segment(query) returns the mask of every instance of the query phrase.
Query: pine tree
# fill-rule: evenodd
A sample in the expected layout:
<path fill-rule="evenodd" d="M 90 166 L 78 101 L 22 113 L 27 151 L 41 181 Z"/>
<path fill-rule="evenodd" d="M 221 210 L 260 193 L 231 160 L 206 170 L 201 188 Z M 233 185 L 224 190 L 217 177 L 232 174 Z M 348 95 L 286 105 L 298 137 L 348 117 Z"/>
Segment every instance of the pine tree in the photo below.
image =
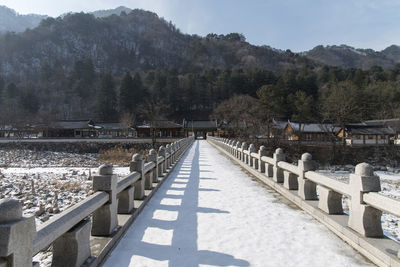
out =
<path fill-rule="evenodd" d="M 114 90 L 114 83 L 113 78 L 111 74 L 104 74 L 101 80 L 100 87 L 98 93 L 98 112 L 101 118 L 106 121 L 111 121 L 115 119 L 117 114 L 116 107 L 116 94 Z"/>
<path fill-rule="evenodd" d="M 126 73 L 121 82 L 120 89 L 120 93 L 119 97 L 120 101 L 120 108 L 122 112 L 134 113 L 133 112 L 134 108 L 133 89 L 133 80 L 130 74 Z"/>

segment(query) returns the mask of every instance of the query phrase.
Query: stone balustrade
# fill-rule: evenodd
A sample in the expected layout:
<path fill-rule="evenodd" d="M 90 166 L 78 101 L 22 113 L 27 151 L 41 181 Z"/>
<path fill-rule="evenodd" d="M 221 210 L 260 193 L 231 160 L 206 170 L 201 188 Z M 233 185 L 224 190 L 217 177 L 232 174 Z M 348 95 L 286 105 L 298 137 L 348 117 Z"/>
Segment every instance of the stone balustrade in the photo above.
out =
<path fill-rule="evenodd" d="M 261 146 L 258 151 L 253 144 L 240 143 L 233 140 L 209 137 L 208 141 L 232 158 L 252 174 L 300 207 L 324 224 L 331 230 L 378 265 L 385 266 L 400 266 L 400 244 L 384 236 L 382 228 L 381 218 L 382 212 L 385 212 L 400 217 L 400 201 L 380 194 L 381 188 L 379 176 L 374 175 L 373 167 L 366 163 L 361 163 L 356 166 L 354 174 L 350 174 L 349 183 L 336 180 L 315 171 L 315 163 L 309 153 L 304 153 L 295 165 L 285 161 L 285 156 L 283 150 L 279 148 L 269 158 L 265 147 Z M 344 213 L 342 204 L 343 196 L 349 197 L 349 207 L 348 214 Z"/>
<path fill-rule="evenodd" d="M 93 189 L 94 193 L 85 199 L 62 212 L 52 217 L 45 223 L 36 227 L 34 217 L 22 217 L 22 205 L 17 200 L 7 199 L 0 200 L 0 267 L 7 267 L 15 266 L 22 267 L 32 267 L 32 257 L 52 244 L 53 250 L 52 266 L 98 266 L 125 232 L 159 186 L 186 150 L 195 141 L 192 136 L 167 145 L 167 149 L 161 146 L 158 154 L 154 149 L 150 150 L 148 156 L 149 162 L 145 163 L 142 155 L 138 154 L 133 155 L 130 165 L 130 174 L 120 179 L 114 174 L 112 165 L 101 165 L 97 174 L 93 178 Z"/>

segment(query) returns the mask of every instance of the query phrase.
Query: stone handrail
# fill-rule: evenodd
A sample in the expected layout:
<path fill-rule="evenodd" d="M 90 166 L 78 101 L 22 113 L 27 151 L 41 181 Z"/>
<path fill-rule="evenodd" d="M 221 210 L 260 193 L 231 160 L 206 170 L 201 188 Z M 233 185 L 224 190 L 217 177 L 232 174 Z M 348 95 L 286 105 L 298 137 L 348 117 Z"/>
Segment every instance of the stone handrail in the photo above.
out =
<path fill-rule="evenodd" d="M 391 214 L 395 216 L 400 217 L 400 201 L 395 199 L 389 198 L 383 195 L 377 193 L 371 192 L 372 193 L 367 193 L 363 195 L 363 201 L 367 204 L 375 208 Z"/>
<path fill-rule="evenodd" d="M 286 162 L 283 150 L 278 147 L 272 157 L 268 157 L 266 148 L 262 146 L 257 152 L 254 145 L 227 139 L 209 137 L 208 140 L 236 160 L 251 173 L 319 220 L 378 265 L 400 266 L 400 244 L 383 236 L 381 217 L 383 211 L 400 217 L 400 201 L 378 193 L 381 189 L 379 177 L 374 175 L 373 167 L 366 163 L 357 164 L 354 174 L 350 174 L 349 183 L 345 183 L 334 179 L 321 173 L 315 172 L 315 164 L 310 153 L 304 153 L 296 165 Z M 350 198 L 348 215 L 343 213 L 342 199 L 343 194 Z M 376 238 L 381 238 L 382 242 L 375 245 L 370 245 L 376 243 Z M 347 231 L 346 226 L 353 231 Z M 311 204 L 314 200 L 316 204 Z M 354 237 L 356 232 L 358 236 Z"/>
<path fill-rule="evenodd" d="M 133 220 L 133 216 L 138 214 L 154 191 L 153 184 L 162 182 L 186 150 L 195 141 L 192 136 L 167 145 L 167 149 L 162 146 L 157 153 L 154 149 L 150 150 L 148 157 L 149 162 L 145 164 L 142 155 L 138 154 L 133 155 L 130 165 L 130 174 L 120 179 L 114 174 L 112 165 L 101 165 L 97 174 L 93 178 L 93 194 L 62 212 L 52 217 L 46 222 L 36 228 L 33 216 L 29 217 L 22 216 L 22 206 L 19 201 L 10 199 L 0 200 L 0 267 L 13 266 L 32 267 L 32 256 L 53 244 L 53 266 L 97 266 L 112 248 L 111 244 L 115 244 L 124 232 L 118 220 L 119 214 L 128 214 L 130 224 Z M 100 241 L 93 250 L 99 251 L 99 245 L 102 246 L 97 258 L 91 254 L 91 237 L 103 238 L 107 241 Z M 134 207 L 134 200 L 142 200 L 140 207 Z M 125 219 L 124 231 L 130 226 Z M 146 194 L 145 189 L 153 190 Z"/>
<path fill-rule="evenodd" d="M 344 195 L 350 196 L 351 192 L 348 184 L 339 181 L 331 178 L 320 173 L 318 173 L 313 171 L 309 171 L 305 173 L 305 178 L 306 178 L 317 184 L 328 188 L 334 190 L 334 191 Z"/>
<path fill-rule="evenodd" d="M 133 172 L 128 175 L 120 179 L 117 184 L 117 192 L 118 194 L 124 190 L 132 184 L 140 180 L 141 176 L 139 172 Z"/>
<path fill-rule="evenodd" d="M 73 226 L 77 224 L 103 205 L 108 202 L 109 198 L 108 194 L 104 192 L 96 192 L 85 199 L 76 204 L 62 212 L 54 216 L 46 222 L 38 226 L 36 236 L 33 243 L 33 254 L 36 254 L 53 243 L 54 241 L 65 233 Z"/>

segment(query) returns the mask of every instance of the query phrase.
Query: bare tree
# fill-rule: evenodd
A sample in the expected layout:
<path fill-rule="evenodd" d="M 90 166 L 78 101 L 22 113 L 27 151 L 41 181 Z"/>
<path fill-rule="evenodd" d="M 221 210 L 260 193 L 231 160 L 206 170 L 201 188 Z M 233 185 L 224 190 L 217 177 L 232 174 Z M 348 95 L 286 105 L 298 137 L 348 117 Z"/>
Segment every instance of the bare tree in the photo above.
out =
<path fill-rule="evenodd" d="M 153 147 L 155 147 L 157 135 L 157 129 L 159 129 L 159 124 L 161 120 L 165 120 L 166 111 L 169 107 L 164 103 L 159 101 L 151 100 L 147 100 L 147 101 L 139 105 L 137 110 L 141 117 L 149 123 L 150 131 L 150 135 L 152 139 L 152 143 Z"/>
<path fill-rule="evenodd" d="M 322 98 L 322 103 L 321 105 L 322 113 L 325 119 L 329 120 L 338 125 L 344 130 L 346 125 L 347 124 L 354 121 L 359 120 L 361 116 L 362 110 L 360 103 L 360 96 L 357 88 L 354 84 L 347 82 L 340 82 L 332 84 L 325 93 Z M 345 145 L 345 137 L 343 133 L 342 140 L 342 144 Z"/>
<path fill-rule="evenodd" d="M 247 138 L 251 135 L 257 136 L 262 130 L 262 121 L 260 117 L 260 113 L 261 109 L 258 101 L 254 98 L 250 96 L 246 95 L 235 95 L 229 99 L 222 102 L 217 106 L 213 113 L 211 117 L 218 120 L 226 123 L 230 128 L 234 135 L 243 138 Z"/>
<path fill-rule="evenodd" d="M 129 135 L 129 130 L 134 126 L 136 121 L 136 116 L 132 113 L 126 112 L 122 114 L 120 118 L 120 122 L 123 126 L 123 127 L 126 132 L 127 136 Z"/>

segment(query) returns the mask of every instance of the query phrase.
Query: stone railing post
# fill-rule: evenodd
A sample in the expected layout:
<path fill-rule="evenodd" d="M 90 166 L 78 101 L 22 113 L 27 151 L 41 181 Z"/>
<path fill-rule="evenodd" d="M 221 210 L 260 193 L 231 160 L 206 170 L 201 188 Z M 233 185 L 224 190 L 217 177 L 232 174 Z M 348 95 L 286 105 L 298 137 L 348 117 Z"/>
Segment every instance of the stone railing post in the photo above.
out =
<path fill-rule="evenodd" d="M 235 154 L 234 156 L 239 159 L 240 159 L 240 153 L 238 149 L 241 147 L 241 142 L 237 141 L 235 145 Z"/>
<path fill-rule="evenodd" d="M 242 151 L 241 156 L 241 161 L 246 163 L 247 159 L 247 157 L 246 153 L 248 149 L 248 144 L 245 142 L 243 142 L 241 146 Z"/>
<path fill-rule="evenodd" d="M 176 159 L 177 150 L 176 146 L 176 142 L 174 142 L 173 144 L 172 142 L 171 148 L 172 146 L 171 150 L 172 148 L 172 163 L 175 163 Z"/>
<path fill-rule="evenodd" d="M 167 144 L 166 147 L 166 153 L 170 155 L 169 156 L 166 162 L 167 162 L 167 169 L 169 169 L 171 165 L 171 148 L 170 144 Z"/>
<path fill-rule="evenodd" d="M 99 173 L 93 177 L 93 192 L 104 191 L 109 194 L 109 201 L 104 205 L 93 213 L 91 234 L 94 236 L 107 236 L 111 234 L 118 224 L 117 215 L 118 202 L 117 197 L 117 176 L 113 174 L 113 169 L 112 165 L 103 165 L 99 167 Z"/>
<path fill-rule="evenodd" d="M 71 229 L 56 240 L 53 244 L 53 253 L 52 266 L 69 266 L 80 267 L 91 255 L 90 243 L 91 223 L 89 219 L 87 219 L 82 221 L 76 225 Z"/>
<path fill-rule="evenodd" d="M 179 142 L 176 142 L 175 147 L 176 151 L 177 151 L 175 159 L 175 161 L 177 161 L 181 153 L 181 145 L 180 147 Z M 185 141 L 188 142 L 190 141 Z M 188 140 L 190 140 L 189 138 Z"/>
<path fill-rule="evenodd" d="M 278 183 L 283 183 L 284 181 L 284 177 L 283 170 L 278 166 L 278 162 L 283 161 L 285 161 L 285 156 L 282 149 L 278 147 L 273 155 L 273 163 L 274 161 L 273 170 L 273 180 Z"/>
<path fill-rule="evenodd" d="M 370 192 L 379 192 L 381 189 L 379 177 L 374 175 L 372 166 L 366 163 L 361 163 L 356 166 L 355 170 L 355 174 L 350 174 L 350 180 L 349 182 L 351 194 L 351 198 L 349 210 L 349 215 L 348 226 L 362 235 L 368 237 L 382 237 L 383 235 L 381 220 L 382 211 L 374 208 L 368 205 L 363 202 L 363 194 Z"/>
<path fill-rule="evenodd" d="M 254 160 L 257 159 L 251 156 L 251 153 L 256 153 L 256 151 L 257 151 L 255 146 L 253 145 L 255 144 L 250 144 L 249 149 L 248 148 L 249 152 L 248 160 L 247 165 L 248 163 L 250 167 L 254 167 Z"/>
<path fill-rule="evenodd" d="M 262 156 L 267 156 L 267 151 L 265 146 L 260 146 L 259 150 L 258 154 L 259 152 L 259 157 L 260 159 L 258 164 L 258 168 L 259 172 L 264 173 L 266 172 L 266 168 L 265 168 L 266 166 L 265 161 L 264 163 L 261 159 Z"/>
<path fill-rule="evenodd" d="M 317 200 L 318 198 L 316 192 L 316 184 L 313 182 L 305 178 L 305 172 L 315 170 L 315 163 L 312 159 L 312 158 L 311 154 L 307 153 L 305 153 L 301 155 L 301 160 L 298 161 L 299 175 L 298 180 L 298 195 L 304 200 Z"/>
<path fill-rule="evenodd" d="M 149 158 L 148 156 L 149 161 L 154 163 L 155 165 L 155 167 L 152 172 L 153 173 L 152 177 L 152 181 L 153 183 L 157 183 L 158 181 L 158 167 L 157 160 L 158 156 L 156 151 L 155 149 L 151 149 L 149 152 Z"/>
<path fill-rule="evenodd" d="M 137 153 L 132 156 L 132 160 L 130 164 L 130 171 L 131 173 L 136 171 L 140 173 L 140 179 L 133 184 L 134 188 L 134 198 L 140 200 L 144 199 L 145 195 L 145 184 L 144 165 L 144 161 L 142 155 Z"/>
<path fill-rule="evenodd" d="M 232 154 L 231 153 L 231 150 L 232 140 L 229 140 L 228 143 L 228 153 Z"/>
<path fill-rule="evenodd" d="M 32 267 L 32 257 L 33 249 L 32 244 L 36 233 L 35 220 L 33 216 L 29 217 L 22 217 L 22 206 L 19 201 L 11 199 L 4 199 L 0 201 L 0 266 L 11 266 Z"/>
<path fill-rule="evenodd" d="M 159 156 L 160 156 L 164 157 L 164 161 L 161 166 L 161 175 L 158 176 L 163 176 L 163 173 L 166 173 L 166 168 L 167 170 L 166 163 L 166 150 L 164 146 L 161 146 L 159 149 L 159 154 L 158 152 Z"/>
<path fill-rule="evenodd" d="M 318 191 L 319 197 L 318 208 L 329 214 L 343 214 L 342 197 L 342 195 L 336 192 L 329 188 L 325 187 L 321 185 L 318 185 Z"/>
<path fill-rule="evenodd" d="M 284 183 L 283 185 L 286 189 L 291 190 L 297 190 L 298 188 L 298 175 L 295 174 L 288 171 L 284 170 Z"/>

